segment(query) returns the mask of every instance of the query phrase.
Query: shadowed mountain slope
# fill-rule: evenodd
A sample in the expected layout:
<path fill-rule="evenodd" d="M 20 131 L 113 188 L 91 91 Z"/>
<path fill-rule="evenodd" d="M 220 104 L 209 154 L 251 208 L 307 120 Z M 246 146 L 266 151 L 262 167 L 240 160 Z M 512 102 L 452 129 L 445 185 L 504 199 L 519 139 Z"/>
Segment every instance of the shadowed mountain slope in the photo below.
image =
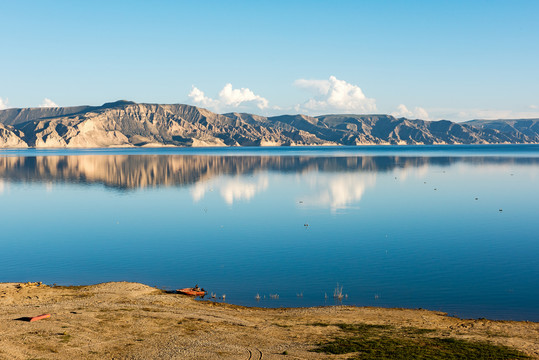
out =
<path fill-rule="evenodd" d="M 539 142 L 539 119 L 502 119 L 498 120 L 472 120 L 465 123 L 480 129 L 493 129 L 503 133 L 511 134 L 516 138 L 522 140 L 522 142 L 535 143 Z"/>

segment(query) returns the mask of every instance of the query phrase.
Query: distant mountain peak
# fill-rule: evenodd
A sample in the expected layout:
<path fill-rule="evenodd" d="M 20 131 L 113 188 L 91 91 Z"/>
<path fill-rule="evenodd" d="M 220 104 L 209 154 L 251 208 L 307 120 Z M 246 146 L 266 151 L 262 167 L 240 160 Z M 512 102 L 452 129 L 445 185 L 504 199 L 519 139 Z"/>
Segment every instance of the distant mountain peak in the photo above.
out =
<path fill-rule="evenodd" d="M 136 103 L 132 101 L 124 100 L 118 100 L 114 102 L 109 102 L 105 103 L 100 107 L 103 108 L 111 108 L 120 107 L 128 105 L 135 105 Z"/>

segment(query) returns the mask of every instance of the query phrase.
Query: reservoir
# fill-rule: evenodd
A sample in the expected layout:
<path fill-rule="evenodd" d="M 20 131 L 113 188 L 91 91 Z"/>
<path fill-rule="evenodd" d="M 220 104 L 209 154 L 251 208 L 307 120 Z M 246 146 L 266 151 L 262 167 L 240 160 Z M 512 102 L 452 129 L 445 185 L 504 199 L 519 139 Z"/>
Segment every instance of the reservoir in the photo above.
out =
<path fill-rule="evenodd" d="M 90 284 L 111 281 L 133 281 L 168 289 L 199 285 L 218 298 L 226 293 L 226 302 L 240 305 L 268 307 L 295 307 L 341 305 L 419 308 L 442 311 L 460 317 L 539 321 L 539 145 L 501 145 L 445 146 L 400 146 L 265 148 L 34 150 L 0 150 L 0 282 L 42 281 L 47 284 L 69 285 Z M 342 289 L 343 299 L 333 298 L 335 288 Z"/>

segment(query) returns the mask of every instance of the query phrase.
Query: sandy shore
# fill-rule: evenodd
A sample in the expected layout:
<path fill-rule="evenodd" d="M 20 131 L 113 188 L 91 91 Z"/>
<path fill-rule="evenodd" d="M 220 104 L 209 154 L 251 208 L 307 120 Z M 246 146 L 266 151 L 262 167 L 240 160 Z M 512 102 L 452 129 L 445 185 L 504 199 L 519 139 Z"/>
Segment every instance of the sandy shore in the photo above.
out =
<path fill-rule="evenodd" d="M 196 301 L 186 296 L 166 293 L 158 289 L 135 283 L 118 282 L 79 287 L 52 287 L 34 284 L 0 283 L 0 359 L 262 359 L 345 359 L 350 355 L 328 355 L 309 351 L 320 342 L 332 338 L 340 329 L 335 326 L 312 326 L 317 323 L 329 324 L 358 323 L 392 325 L 396 327 L 414 327 L 434 330 L 431 336 L 483 341 L 504 345 L 517 349 L 535 358 L 539 358 L 539 323 L 483 320 L 464 320 L 446 316 L 442 313 L 422 310 L 344 307 L 334 307 L 291 309 L 270 309 L 248 308 L 218 303 Z M 50 312 L 51 318 L 29 323 L 25 318 L 39 315 Z"/>

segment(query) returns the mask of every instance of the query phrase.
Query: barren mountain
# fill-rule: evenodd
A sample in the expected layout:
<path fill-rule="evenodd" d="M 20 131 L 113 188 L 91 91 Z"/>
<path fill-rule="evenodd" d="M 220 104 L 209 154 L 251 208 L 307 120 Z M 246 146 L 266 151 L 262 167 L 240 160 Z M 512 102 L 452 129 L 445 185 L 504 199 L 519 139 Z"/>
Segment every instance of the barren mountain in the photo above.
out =
<path fill-rule="evenodd" d="M 500 119 L 498 120 L 472 120 L 465 123 L 467 124 L 482 129 L 493 129 L 503 133 L 508 133 L 513 135 L 514 137 L 522 140 L 522 142 L 533 143 L 539 142 L 539 119 Z"/>
<path fill-rule="evenodd" d="M 302 115 L 286 115 L 269 117 L 240 113 L 217 114 L 198 107 L 179 104 L 139 104 L 127 101 L 119 101 L 96 107 L 86 106 L 59 108 L 8 109 L 0 111 L 0 147 L 81 148 L 139 146 L 261 146 L 324 145 L 399 144 L 475 144 L 498 143 L 539 143 L 538 120 L 527 120 L 472 121 L 467 123 L 454 123 L 446 120 L 432 121 L 412 120 L 385 115 L 325 115 L 314 117 Z"/>

